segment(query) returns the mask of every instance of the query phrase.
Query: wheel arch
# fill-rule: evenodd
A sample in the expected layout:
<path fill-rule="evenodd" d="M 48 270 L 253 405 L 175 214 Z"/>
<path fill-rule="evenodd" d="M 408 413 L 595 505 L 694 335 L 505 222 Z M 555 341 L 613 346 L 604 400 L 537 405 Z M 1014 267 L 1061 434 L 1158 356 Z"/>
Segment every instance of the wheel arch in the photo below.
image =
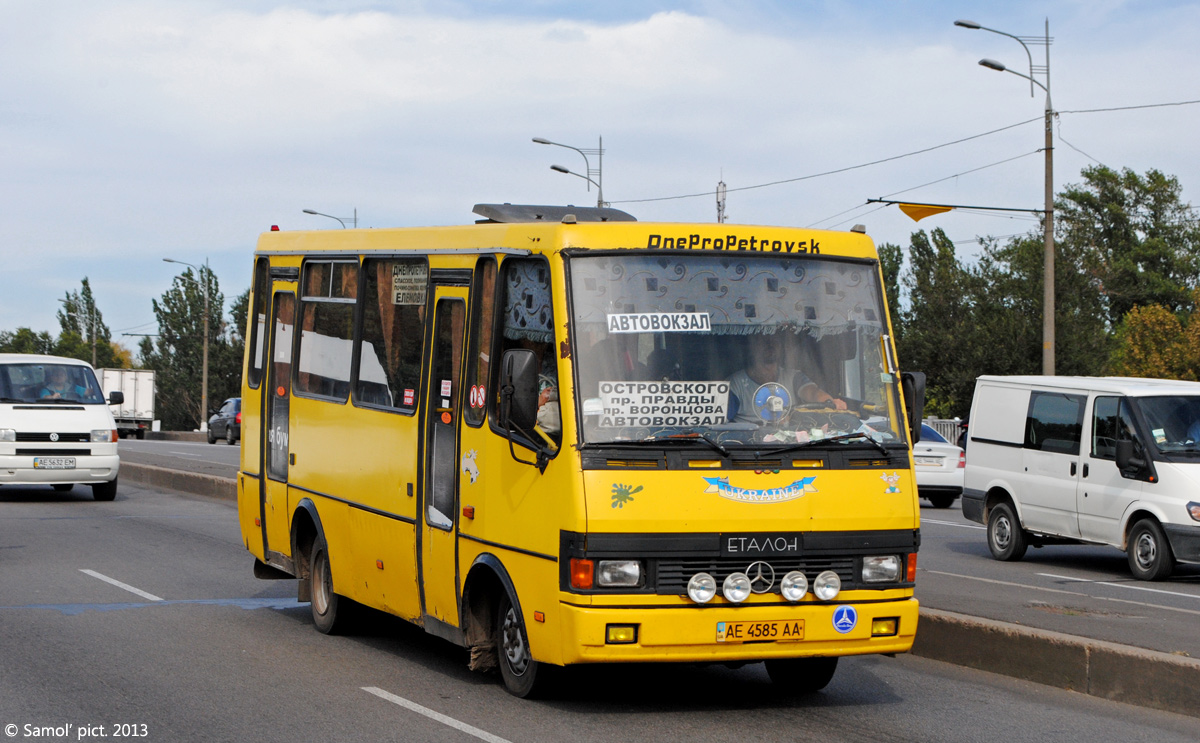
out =
<path fill-rule="evenodd" d="M 303 498 L 298 504 L 293 514 L 291 526 L 291 537 L 292 559 L 298 584 L 298 600 L 307 601 L 311 599 L 311 551 L 318 537 L 323 535 L 323 529 L 317 507 L 311 499 Z"/>
<path fill-rule="evenodd" d="M 522 609 L 514 583 L 502 562 L 495 554 L 485 552 L 477 556 L 468 570 L 463 586 L 459 615 L 462 619 L 465 642 L 470 654 L 469 665 L 471 670 L 485 671 L 497 667 L 496 640 L 494 633 L 494 621 L 501 598 L 506 594 L 525 627 Z"/>
<path fill-rule="evenodd" d="M 1023 517 L 1021 508 L 1016 499 L 1012 497 L 1010 490 L 1006 485 L 994 484 L 987 490 L 984 501 L 983 516 L 983 522 L 986 524 L 988 522 L 992 508 L 1001 503 L 1008 503 L 1012 508 L 1018 520 L 1019 524 L 1023 525 Z"/>
<path fill-rule="evenodd" d="M 1163 515 L 1160 510 L 1148 504 L 1141 502 L 1135 502 L 1129 506 L 1123 519 L 1121 530 L 1121 549 L 1127 549 L 1130 532 L 1137 523 L 1145 518 L 1153 519 L 1161 528 L 1163 524 L 1168 522 L 1164 520 Z"/>

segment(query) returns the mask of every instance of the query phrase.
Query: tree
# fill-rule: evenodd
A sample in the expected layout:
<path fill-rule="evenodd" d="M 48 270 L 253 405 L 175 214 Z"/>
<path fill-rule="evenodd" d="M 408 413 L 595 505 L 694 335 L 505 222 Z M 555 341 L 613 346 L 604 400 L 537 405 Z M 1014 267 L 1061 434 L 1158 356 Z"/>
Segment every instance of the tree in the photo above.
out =
<path fill-rule="evenodd" d="M 1176 314 L 1159 305 L 1133 308 L 1125 317 L 1117 334 L 1117 345 L 1113 357 L 1112 371 L 1118 375 L 1196 381 L 1200 380 L 1200 289 L 1192 292 L 1192 312 Z"/>
<path fill-rule="evenodd" d="M 66 293 L 57 314 L 61 331 L 53 349 L 56 355 L 84 360 L 99 368 L 122 367 L 121 357 L 114 350 L 110 331 L 103 321 L 103 315 L 96 306 L 88 278 L 83 277 L 81 291 Z"/>
<path fill-rule="evenodd" d="M 923 371 L 927 374 L 926 408 L 929 413 L 942 416 L 962 415 L 969 405 L 974 385 L 974 369 L 962 363 L 963 353 L 972 345 L 971 278 L 958 261 L 953 244 L 941 229 L 935 229 L 928 237 L 924 231 L 912 233 L 909 253 L 910 267 L 902 282 L 908 291 L 909 307 L 900 313 L 903 325 L 900 355 L 903 368 Z"/>
<path fill-rule="evenodd" d="M 1200 267 L 1200 229 L 1181 196 L 1181 187 L 1177 179 L 1152 168 L 1143 177 L 1127 168 L 1118 172 L 1102 165 L 1083 169 L 1084 184 L 1068 186 L 1056 201 L 1061 227 L 1060 249 L 1079 255 L 1103 301 L 1109 328 L 1114 330 L 1135 306 L 1159 305 L 1174 313 L 1188 303 L 1189 291 L 1197 285 L 1197 272 Z"/>
<path fill-rule="evenodd" d="M 159 300 L 151 300 L 160 331 L 156 340 L 143 339 L 140 349 L 144 367 L 156 370 L 157 408 L 165 430 L 194 429 L 206 420 L 210 411 L 202 411 L 202 363 L 205 341 L 204 328 L 205 286 L 209 297 L 209 333 L 207 338 L 209 353 L 209 406 L 219 403 L 228 390 L 231 375 L 228 369 L 229 356 L 223 312 L 224 299 L 215 276 L 207 266 L 202 266 L 195 274 L 190 267 L 174 278 L 172 285 Z"/>
<path fill-rule="evenodd" d="M 14 332 L 0 331 L 0 353 L 47 354 L 54 354 L 54 340 L 47 331 L 36 332 L 27 327 L 20 327 Z"/>

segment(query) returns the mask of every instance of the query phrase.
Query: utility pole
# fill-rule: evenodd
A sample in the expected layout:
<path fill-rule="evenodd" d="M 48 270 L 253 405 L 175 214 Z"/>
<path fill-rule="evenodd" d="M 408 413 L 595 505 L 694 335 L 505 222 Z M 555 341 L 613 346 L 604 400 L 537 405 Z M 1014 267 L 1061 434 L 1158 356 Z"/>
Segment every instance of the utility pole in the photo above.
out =
<path fill-rule="evenodd" d="M 725 223 L 725 213 L 726 185 L 722 178 L 718 183 L 716 192 L 717 214 L 717 223 Z"/>

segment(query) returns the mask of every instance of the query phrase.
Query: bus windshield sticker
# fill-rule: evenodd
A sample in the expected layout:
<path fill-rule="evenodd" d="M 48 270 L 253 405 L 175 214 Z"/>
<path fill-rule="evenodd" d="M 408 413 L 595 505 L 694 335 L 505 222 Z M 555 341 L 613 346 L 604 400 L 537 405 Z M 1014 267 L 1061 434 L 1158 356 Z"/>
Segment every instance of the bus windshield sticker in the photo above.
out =
<path fill-rule="evenodd" d="M 607 328 L 609 333 L 679 332 L 711 332 L 710 314 L 706 312 L 653 312 L 641 313 L 607 314 Z"/>
<path fill-rule="evenodd" d="M 793 500 L 802 497 L 807 493 L 814 493 L 818 492 L 813 484 L 817 476 L 812 476 L 803 478 L 783 487 L 764 489 L 752 489 L 730 486 L 729 477 L 707 477 L 703 478 L 708 485 L 703 493 L 716 493 L 724 498 L 745 503 L 775 503 Z"/>
<path fill-rule="evenodd" d="M 428 267 L 423 263 L 406 263 L 400 262 L 392 265 L 392 292 L 394 305 L 412 305 L 423 306 L 426 302 L 426 287 L 428 275 Z"/>
<path fill-rule="evenodd" d="M 887 487 L 884 492 L 889 494 L 901 492 L 898 483 L 900 479 L 898 472 L 893 472 L 890 476 L 885 472 L 880 479 L 887 483 Z"/>
<path fill-rule="evenodd" d="M 729 381 L 695 382 L 614 382 L 599 383 L 601 410 L 600 427 L 642 426 L 646 427 L 681 426 L 685 427 L 719 425 L 728 422 Z"/>

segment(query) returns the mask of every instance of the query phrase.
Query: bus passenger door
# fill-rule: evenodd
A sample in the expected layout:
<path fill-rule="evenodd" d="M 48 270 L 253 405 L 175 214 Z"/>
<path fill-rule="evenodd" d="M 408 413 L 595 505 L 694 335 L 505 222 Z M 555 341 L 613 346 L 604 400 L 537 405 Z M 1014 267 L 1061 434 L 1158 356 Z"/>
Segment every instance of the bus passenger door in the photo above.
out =
<path fill-rule="evenodd" d="M 261 440 L 265 445 L 260 509 L 264 536 L 264 551 L 268 563 L 287 567 L 281 557 L 290 552 L 289 520 L 287 490 L 289 463 L 289 422 L 291 387 L 291 368 L 296 302 L 295 293 L 288 291 L 278 291 L 274 294 L 269 351 L 271 361 L 267 375 L 264 413 L 261 417 Z"/>
<path fill-rule="evenodd" d="M 467 287 L 434 285 L 435 306 L 431 344 L 431 356 L 423 425 L 425 452 L 422 495 L 420 581 L 424 616 L 458 627 L 457 525 L 458 495 L 458 435 L 462 398 L 461 389 L 461 371 L 466 324 Z"/>

